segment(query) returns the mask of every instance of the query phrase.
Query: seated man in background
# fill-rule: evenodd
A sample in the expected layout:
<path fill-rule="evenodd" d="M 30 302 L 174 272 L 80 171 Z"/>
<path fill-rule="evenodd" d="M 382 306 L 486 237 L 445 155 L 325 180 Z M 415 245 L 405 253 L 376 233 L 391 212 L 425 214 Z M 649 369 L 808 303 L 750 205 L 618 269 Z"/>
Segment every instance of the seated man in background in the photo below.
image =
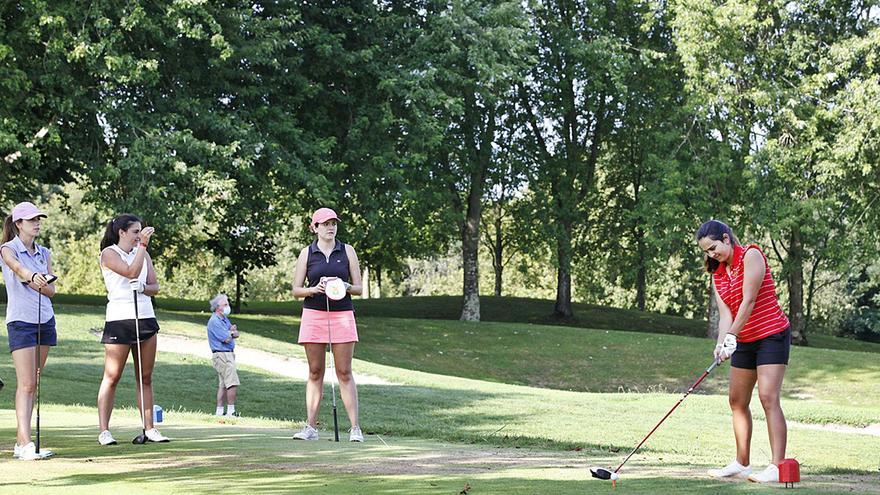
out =
<path fill-rule="evenodd" d="M 207 324 L 208 339 L 212 353 L 212 362 L 219 378 L 216 402 L 216 416 L 224 416 L 224 406 L 226 406 L 225 416 L 236 416 L 235 404 L 237 389 L 240 383 L 235 364 L 234 348 L 235 344 L 234 339 L 239 337 L 237 326 L 231 323 L 227 316 L 232 312 L 227 295 L 220 293 L 210 301 L 210 308 L 213 313 Z"/>

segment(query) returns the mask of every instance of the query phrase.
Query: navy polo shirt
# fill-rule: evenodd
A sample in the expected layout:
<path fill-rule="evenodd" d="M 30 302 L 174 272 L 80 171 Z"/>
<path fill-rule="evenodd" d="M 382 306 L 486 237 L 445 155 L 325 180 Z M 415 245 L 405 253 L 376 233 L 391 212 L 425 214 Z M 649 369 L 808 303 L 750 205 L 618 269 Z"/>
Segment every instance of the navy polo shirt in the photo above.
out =
<path fill-rule="evenodd" d="M 307 287 L 314 287 L 319 284 L 321 277 L 337 277 L 346 282 L 350 282 L 349 261 L 346 253 L 345 244 L 337 239 L 334 247 L 328 258 L 317 246 L 317 240 L 309 245 L 307 265 Z M 304 298 L 303 308 L 326 311 L 327 298 L 323 293 Z M 346 293 L 345 297 L 339 301 L 329 300 L 329 311 L 348 311 L 353 310 L 353 305 L 351 295 Z"/>

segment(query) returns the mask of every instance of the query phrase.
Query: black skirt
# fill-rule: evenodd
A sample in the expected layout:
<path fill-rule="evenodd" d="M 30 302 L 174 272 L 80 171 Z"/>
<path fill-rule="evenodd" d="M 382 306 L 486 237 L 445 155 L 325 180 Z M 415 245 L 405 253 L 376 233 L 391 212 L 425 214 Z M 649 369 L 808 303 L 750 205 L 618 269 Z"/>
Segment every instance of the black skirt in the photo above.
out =
<path fill-rule="evenodd" d="M 135 323 L 135 319 L 111 321 L 105 322 L 103 334 L 101 342 L 105 344 L 136 344 L 138 340 L 136 335 L 139 333 L 141 343 L 142 342 L 154 336 L 160 328 L 156 318 L 138 319 L 138 328 L 136 333 Z"/>

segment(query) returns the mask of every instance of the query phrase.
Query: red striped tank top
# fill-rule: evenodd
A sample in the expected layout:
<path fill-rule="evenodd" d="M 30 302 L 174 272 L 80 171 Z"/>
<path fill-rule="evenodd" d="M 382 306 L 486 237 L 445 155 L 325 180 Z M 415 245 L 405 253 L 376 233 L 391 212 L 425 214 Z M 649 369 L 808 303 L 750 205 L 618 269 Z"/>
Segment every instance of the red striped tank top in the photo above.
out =
<path fill-rule="evenodd" d="M 744 255 L 750 249 L 756 249 L 764 256 L 765 273 L 751 314 L 737 338 L 738 342 L 753 342 L 783 331 L 789 326 L 789 321 L 779 305 L 775 290 L 775 286 L 766 257 L 757 245 L 742 246 L 736 244 L 732 257 L 729 274 L 726 263 L 721 263 L 713 275 L 714 283 L 719 296 L 731 311 L 734 320 L 743 301 Z"/>

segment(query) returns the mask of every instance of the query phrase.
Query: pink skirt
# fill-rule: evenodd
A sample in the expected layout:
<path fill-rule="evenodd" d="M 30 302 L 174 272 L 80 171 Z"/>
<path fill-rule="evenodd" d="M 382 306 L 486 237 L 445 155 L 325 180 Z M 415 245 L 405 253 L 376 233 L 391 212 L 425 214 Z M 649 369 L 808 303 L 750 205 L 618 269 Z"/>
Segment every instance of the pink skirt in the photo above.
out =
<path fill-rule="evenodd" d="M 302 344 L 307 343 L 341 343 L 358 342 L 357 328 L 353 311 L 326 311 L 303 308 L 299 332 L 298 343 Z M 329 335 L 332 335 L 332 342 L 327 334 L 329 325 Z"/>

